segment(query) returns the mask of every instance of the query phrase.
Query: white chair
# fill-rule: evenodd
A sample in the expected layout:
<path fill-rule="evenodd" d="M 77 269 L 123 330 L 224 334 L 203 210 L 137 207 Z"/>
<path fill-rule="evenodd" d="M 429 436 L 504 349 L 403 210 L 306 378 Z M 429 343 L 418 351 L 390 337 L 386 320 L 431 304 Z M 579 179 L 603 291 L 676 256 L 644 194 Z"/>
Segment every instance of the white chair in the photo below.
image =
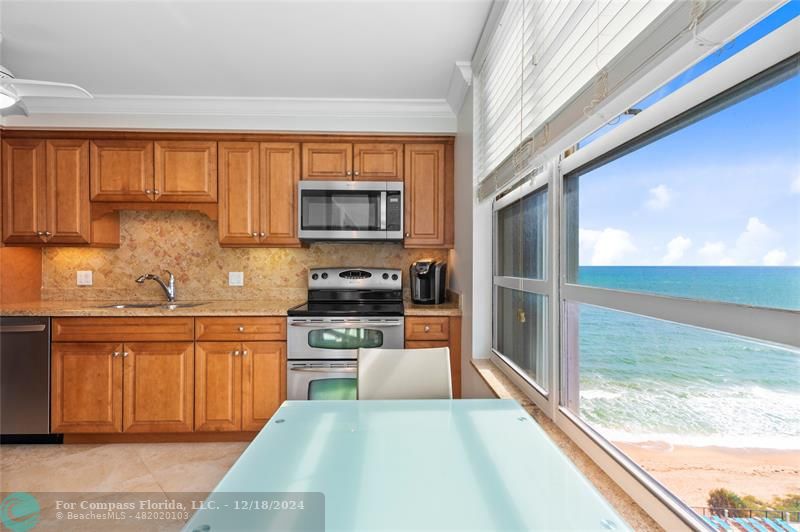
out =
<path fill-rule="evenodd" d="M 450 367 L 450 352 L 448 347 L 424 349 L 358 349 L 358 381 L 357 385 L 358 399 L 452 399 L 452 387 Z"/>

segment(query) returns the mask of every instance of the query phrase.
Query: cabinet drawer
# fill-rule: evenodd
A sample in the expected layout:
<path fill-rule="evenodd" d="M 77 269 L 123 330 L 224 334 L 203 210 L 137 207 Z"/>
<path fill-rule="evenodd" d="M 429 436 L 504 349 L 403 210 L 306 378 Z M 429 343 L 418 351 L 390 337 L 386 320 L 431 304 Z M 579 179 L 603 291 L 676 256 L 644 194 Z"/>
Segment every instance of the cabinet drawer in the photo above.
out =
<path fill-rule="evenodd" d="M 213 317 L 209 318 L 196 318 L 196 339 L 206 341 L 231 341 L 242 340 L 265 341 L 277 341 L 286 339 L 286 319 L 279 317 Z"/>
<path fill-rule="evenodd" d="M 405 338 L 408 340 L 449 340 L 449 317 L 410 317 L 405 319 Z"/>
<path fill-rule="evenodd" d="M 193 339 L 193 317 L 163 317 L 149 318 L 145 317 L 73 318 L 66 318 L 53 318 L 52 323 L 52 341 L 79 341 L 88 342 L 115 341 L 119 342 L 136 341 L 184 341 Z"/>

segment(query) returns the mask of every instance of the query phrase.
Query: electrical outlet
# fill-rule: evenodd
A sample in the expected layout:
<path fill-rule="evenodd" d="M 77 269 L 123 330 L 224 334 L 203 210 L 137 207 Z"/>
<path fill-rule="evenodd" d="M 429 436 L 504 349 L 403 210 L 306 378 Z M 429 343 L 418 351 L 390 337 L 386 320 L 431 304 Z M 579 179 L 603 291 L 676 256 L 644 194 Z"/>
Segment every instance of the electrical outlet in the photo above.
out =
<path fill-rule="evenodd" d="M 228 280 L 229 286 L 235 286 L 240 287 L 244 285 L 244 277 L 243 272 L 229 272 L 229 278 Z"/>
<path fill-rule="evenodd" d="M 77 286 L 91 286 L 93 283 L 93 271 L 77 271 Z"/>

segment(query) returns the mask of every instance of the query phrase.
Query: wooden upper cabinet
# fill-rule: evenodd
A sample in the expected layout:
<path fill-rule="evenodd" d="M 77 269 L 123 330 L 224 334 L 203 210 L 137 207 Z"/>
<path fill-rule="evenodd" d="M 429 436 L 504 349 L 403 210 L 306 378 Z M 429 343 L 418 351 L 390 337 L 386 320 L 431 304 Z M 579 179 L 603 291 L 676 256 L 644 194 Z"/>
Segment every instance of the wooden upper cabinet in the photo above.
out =
<path fill-rule="evenodd" d="M 193 141 L 155 141 L 155 165 L 153 195 L 157 201 L 192 202 L 215 202 L 217 198 L 217 142 Z"/>
<path fill-rule="evenodd" d="M 194 344 L 190 342 L 134 342 L 124 344 L 123 349 L 124 378 L 123 417 L 123 431 L 128 432 L 189 432 L 193 430 L 194 383 Z"/>
<path fill-rule="evenodd" d="M 52 374 L 51 383 L 51 431 L 55 433 L 116 433 L 122 431 L 122 376 L 123 370 L 122 343 L 53 343 L 51 353 Z"/>
<path fill-rule="evenodd" d="M 353 145 L 349 143 L 302 143 L 302 179 L 313 180 L 351 180 L 353 167 Z"/>
<path fill-rule="evenodd" d="M 91 199 L 95 201 L 152 201 L 154 185 L 154 147 L 152 141 L 115 140 L 99 140 L 91 142 Z"/>
<path fill-rule="evenodd" d="M 261 143 L 261 187 L 260 223 L 259 241 L 261 245 L 290 246 L 299 247 L 301 244 L 297 236 L 298 220 L 298 184 L 300 177 L 300 145 L 295 143 Z"/>
<path fill-rule="evenodd" d="M 259 217 L 260 195 L 259 144 L 252 142 L 219 142 L 219 191 L 218 216 L 219 242 L 224 245 L 252 245 L 257 243 L 261 229 Z"/>
<path fill-rule="evenodd" d="M 382 181 L 404 181 L 403 166 L 403 145 L 398 143 L 355 143 L 353 147 L 353 180 Z"/>
<path fill-rule="evenodd" d="M 446 244 L 445 225 L 445 212 L 449 203 L 446 196 L 445 155 L 445 146 L 441 144 L 406 144 L 405 149 L 405 210 L 404 217 L 405 225 L 404 246 L 409 247 L 442 247 Z"/>
<path fill-rule="evenodd" d="M 282 342 L 244 342 L 242 346 L 242 431 L 256 431 L 260 430 L 286 398 L 286 344 Z"/>
<path fill-rule="evenodd" d="M 84 140 L 47 140 L 47 156 L 46 217 L 45 228 L 48 244 L 88 244 L 91 240 L 91 228 L 89 178 L 89 142 Z"/>
<path fill-rule="evenodd" d="M 195 348 L 195 431 L 241 431 L 241 377 L 242 373 L 241 354 L 241 344 L 228 342 L 197 342 Z"/>
<path fill-rule="evenodd" d="M 44 239 L 46 212 L 46 144 L 44 140 L 10 139 L 3 142 L 2 194 L 3 228 L 3 242 L 8 243 L 42 243 Z"/>

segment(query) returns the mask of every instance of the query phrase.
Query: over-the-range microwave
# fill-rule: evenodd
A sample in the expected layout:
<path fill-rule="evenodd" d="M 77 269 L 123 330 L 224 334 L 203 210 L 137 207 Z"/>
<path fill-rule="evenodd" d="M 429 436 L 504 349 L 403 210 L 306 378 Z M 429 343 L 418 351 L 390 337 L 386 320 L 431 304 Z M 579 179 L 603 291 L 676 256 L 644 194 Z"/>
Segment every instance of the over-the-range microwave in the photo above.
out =
<path fill-rule="evenodd" d="M 298 218 L 300 239 L 312 241 L 327 240 L 358 240 L 381 241 L 403 240 L 403 182 L 363 181 L 337 181 L 305 180 L 299 182 L 299 201 Z"/>

